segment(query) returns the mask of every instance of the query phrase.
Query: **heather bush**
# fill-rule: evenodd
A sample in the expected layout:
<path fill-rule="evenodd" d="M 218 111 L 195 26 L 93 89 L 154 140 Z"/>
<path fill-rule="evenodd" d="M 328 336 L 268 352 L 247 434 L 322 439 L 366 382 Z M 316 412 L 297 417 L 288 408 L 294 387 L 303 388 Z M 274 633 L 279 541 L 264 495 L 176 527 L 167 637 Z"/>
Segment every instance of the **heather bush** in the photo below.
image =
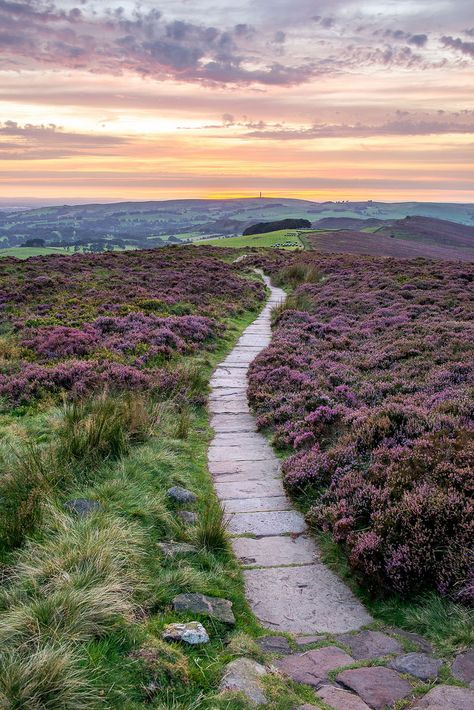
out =
<path fill-rule="evenodd" d="M 298 285 L 290 302 L 276 314 L 273 342 L 251 366 L 249 394 L 261 427 L 272 427 L 276 445 L 295 451 L 284 461 L 283 472 L 287 488 L 313 502 L 307 519 L 315 526 L 331 533 L 346 553 L 350 565 L 362 583 L 375 592 L 393 592 L 404 595 L 431 589 L 469 603 L 474 601 L 473 543 L 474 535 L 473 477 L 474 465 L 474 323 L 473 294 L 468 288 L 474 277 L 472 265 L 345 256 L 307 255 L 309 265 L 325 274 L 318 282 Z M 280 255 L 272 255 L 263 267 L 277 275 L 281 272 Z M 299 297 L 305 309 L 297 309 Z"/>
<path fill-rule="evenodd" d="M 25 261 L 5 259 L 0 265 L 0 308 L 3 324 L 0 346 L 0 399 L 6 407 L 26 405 L 45 396 L 66 395 L 76 399 L 106 388 L 116 391 L 153 389 L 163 396 L 173 387 L 172 376 L 167 369 L 168 363 L 179 356 L 192 355 L 215 346 L 216 340 L 223 332 L 225 318 L 255 307 L 265 296 L 261 282 L 243 278 L 234 267 L 210 255 L 212 250 L 192 247 L 130 252 L 29 259 Z"/>

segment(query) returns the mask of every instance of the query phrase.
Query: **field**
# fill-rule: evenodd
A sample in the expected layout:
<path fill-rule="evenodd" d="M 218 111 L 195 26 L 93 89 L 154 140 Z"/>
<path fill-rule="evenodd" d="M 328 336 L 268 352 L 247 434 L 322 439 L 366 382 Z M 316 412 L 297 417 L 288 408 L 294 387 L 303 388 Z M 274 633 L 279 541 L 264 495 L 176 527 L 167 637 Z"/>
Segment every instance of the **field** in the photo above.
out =
<path fill-rule="evenodd" d="M 64 249 L 57 247 L 13 247 L 11 248 L 0 249 L 0 257 L 14 257 L 20 259 L 27 259 L 31 257 L 53 255 L 71 253 Z"/>
<path fill-rule="evenodd" d="M 273 232 L 255 235 L 232 237 L 200 241 L 199 244 L 204 245 L 235 248 L 249 248 L 253 247 L 266 248 L 274 247 L 277 243 L 279 247 L 288 250 L 303 249 L 303 243 L 298 235 L 303 232 L 300 230 L 280 230 Z M 296 246 L 281 246 L 287 241 L 298 244 Z"/>

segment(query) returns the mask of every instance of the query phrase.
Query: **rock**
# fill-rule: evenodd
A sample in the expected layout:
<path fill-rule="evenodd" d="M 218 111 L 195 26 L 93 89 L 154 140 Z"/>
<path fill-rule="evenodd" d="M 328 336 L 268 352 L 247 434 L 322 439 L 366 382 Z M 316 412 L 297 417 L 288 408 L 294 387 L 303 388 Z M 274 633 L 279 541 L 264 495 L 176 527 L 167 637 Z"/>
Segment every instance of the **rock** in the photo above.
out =
<path fill-rule="evenodd" d="M 365 703 L 375 710 L 382 710 L 387 706 L 391 706 L 401 699 L 408 697 L 412 692 L 412 686 L 394 670 L 383 667 L 366 667 L 343 671 L 337 675 L 337 681 L 357 693 Z"/>
<path fill-rule="evenodd" d="M 352 656 L 357 660 L 368 660 L 377 659 L 388 654 L 402 653 L 403 649 L 398 641 L 383 633 L 376 631 L 363 631 L 354 635 L 345 634 L 337 636 L 337 640 L 350 648 Z"/>
<path fill-rule="evenodd" d="M 412 652 L 395 658 L 390 664 L 391 668 L 403 674 L 409 674 L 421 680 L 428 680 L 437 678 L 439 670 L 443 663 L 441 660 L 432 657 L 426 654 Z"/>
<path fill-rule="evenodd" d="M 472 710 L 474 707 L 474 692 L 468 689 L 452 686 L 440 685 L 431 690 L 413 706 L 412 710 Z"/>
<path fill-rule="evenodd" d="M 325 641 L 326 637 L 323 635 L 310 635 L 306 636 L 296 636 L 294 640 L 297 646 L 303 647 Z"/>
<path fill-rule="evenodd" d="M 221 598 L 211 597 L 196 593 L 183 593 L 173 598 L 173 607 L 175 611 L 188 611 L 209 616 L 223 622 L 231 625 L 235 624 L 235 618 L 232 609 L 232 602 Z"/>
<path fill-rule="evenodd" d="M 195 494 L 188 490 L 179 486 L 175 486 L 167 490 L 166 495 L 171 499 L 178 503 L 192 503 L 196 502 L 197 498 Z"/>
<path fill-rule="evenodd" d="M 182 511 L 178 511 L 178 515 L 182 520 L 185 524 L 191 525 L 195 525 L 197 523 L 198 517 L 196 513 L 191 511 L 183 510 Z"/>
<path fill-rule="evenodd" d="M 162 552 L 164 556 L 169 557 L 176 557 L 177 555 L 184 554 L 192 553 L 197 551 L 196 546 L 186 543 L 165 542 L 157 544 L 158 549 Z"/>
<path fill-rule="evenodd" d="M 469 684 L 474 681 L 474 648 L 472 648 L 464 653 L 458 655 L 455 659 L 452 668 L 452 672 L 455 677 Z"/>
<path fill-rule="evenodd" d="M 81 518 L 85 518 L 92 514 L 103 510 L 103 508 L 99 502 L 94 500 L 86 499 L 72 499 L 64 503 L 64 507 L 70 512 L 74 513 Z"/>
<path fill-rule="evenodd" d="M 165 641 L 175 641 L 184 642 L 192 645 L 196 645 L 208 643 L 210 639 L 205 628 L 198 622 L 191 622 L 187 623 L 174 623 L 166 626 L 162 636 Z"/>
<path fill-rule="evenodd" d="M 319 690 L 317 691 L 317 695 L 329 706 L 335 710 L 370 710 L 369 706 L 358 697 L 342 689 L 332 686 L 324 686 Z"/>
<path fill-rule="evenodd" d="M 261 679 L 266 673 L 265 667 L 258 663 L 248 658 L 239 658 L 229 663 L 225 668 L 223 677 L 219 686 L 220 692 L 233 691 L 237 691 L 243 693 L 251 703 L 258 706 L 267 704 L 267 699 L 262 688 Z"/>
<path fill-rule="evenodd" d="M 431 644 L 425 638 L 418 634 L 400 629 L 396 628 L 391 630 L 390 633 L 402 637 L 416 645 L 418 650 L 427 653 L 432 653 L 433 649 Z"/>
<path fill-rule="evenodd" d="M 260 648 L 265 652 L 270 653 L 274 653 L 282 655 L 288 655 L 292 653 L 292 651 L 288 641 L 285 637 L 281 636 L 264 636 L 257 639 L 256 641 Z"/>
<path fill-rule="evenodd" d="M 275 664 L 276 668 L 282 673 L 290 678 L 297 683 L 306 684 L 314 687 L 318 687 L 322 681 L 327 680 L 329 671 L 354 663 L 354 659 L 341 649 L 334 646 L 330 646 L 298 654 L 294 654 L 280 661 Z"/>
<path fill-rule="evenodd" d="M 297 706 L 299 707 L 294 710 L 320 710 L 315 706 L 310 704 L 306 704 L 302 706 Z"/>

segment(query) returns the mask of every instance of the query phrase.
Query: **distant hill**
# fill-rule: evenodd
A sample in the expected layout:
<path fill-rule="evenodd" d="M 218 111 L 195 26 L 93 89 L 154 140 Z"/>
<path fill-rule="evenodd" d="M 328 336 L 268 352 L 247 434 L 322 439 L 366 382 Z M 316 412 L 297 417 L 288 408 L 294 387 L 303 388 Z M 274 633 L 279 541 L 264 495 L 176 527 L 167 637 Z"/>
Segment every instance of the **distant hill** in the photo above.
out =
<path fill-rule="evenodd" d="M 408 217 L 403 219 L 385 223 L 374 231 L 349 230 L 347 229 L 328 231 L 309 232 L 304 235 L 304 240 L 309 247 L 319 251 L 332 253 L 343 252 L 403 258 L 425 257 L 452 260 L 474 261 L 474 227 L 459 224 L 448 221 L 422 217 Z"/>
<path fill-rule="evenodd" d="M 376 228 L 384 221 L 396 221 L 411 215 L 454 221 L 466 225 L 474 225 L 474 205 L 466 204 L 353 202 L 331 202 L 319 203 L 303 200 L 284 198 L 251 198 L 245 199 L 153 201 L 49 206 L 27 210 L 0 211 L 0 247 L 16 246 L 32 238 L 42 238 L 48 245 L 52 242 L 60 245 L 105 240 L 113 244 L 120 240 L 127 246 L 141 247 L 160 246 L 170 234 L 183 241 L 220 235 L 227 236 L 241 234 L 248 227 L 259 222 L 273 222 L 285 219 L 307 219 L 315 226 L 321 226 L 321 220 L 339 220 L 340 227 L 354 229 L 353 220 L 363 220 L 365 226 Z M 345 224 L 341 220 L 351 220 Z"/>

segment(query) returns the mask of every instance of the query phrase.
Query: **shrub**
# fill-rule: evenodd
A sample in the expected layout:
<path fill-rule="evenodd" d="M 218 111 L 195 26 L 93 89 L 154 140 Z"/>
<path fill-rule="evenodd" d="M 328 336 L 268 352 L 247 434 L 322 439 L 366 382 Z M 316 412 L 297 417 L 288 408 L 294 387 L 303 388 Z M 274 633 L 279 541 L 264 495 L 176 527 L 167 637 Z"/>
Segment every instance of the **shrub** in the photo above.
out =
<path fill-rule="evenodd" d="M 467 603 L 474 602 L 472 539 L 474 531 L 472 472 L 474 467 L 473 422 L 474 408 L 474 309 L 467 285 L 474 278 L 473 265 L 349 256 L 320 256 L 312 254 L 304 265 L 298 257 L 282 268 L 278 255 L 270 270 L 279 274 L 293 273 L 294 279 L 304 278 L 304 266 L 325 272 L 323 280 L 298 286 L 295 296 L 304 295 L 305 311 L 283 308 L 276 319 L 273 342 L 251 365 L 249 395 L 261 427 L 273 427 L 276 444 L 296 450 L 283 464 L 285 484 L 292 492 L 304 492 L 311 524 L 331 533 L 341 546 L 360 581 L 375 593 L 410 595 L 431 589 Z"/>

